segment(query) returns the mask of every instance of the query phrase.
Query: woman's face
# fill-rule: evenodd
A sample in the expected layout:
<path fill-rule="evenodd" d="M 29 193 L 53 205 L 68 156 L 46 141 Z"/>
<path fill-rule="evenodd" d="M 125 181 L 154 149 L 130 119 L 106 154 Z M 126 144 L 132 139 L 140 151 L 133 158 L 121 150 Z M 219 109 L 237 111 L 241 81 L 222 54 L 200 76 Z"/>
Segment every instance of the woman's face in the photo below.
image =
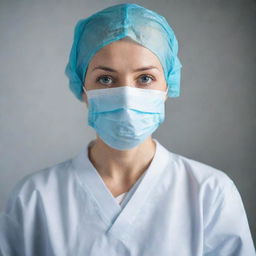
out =
<path fill-rule="evenodd" d="M 108 88 L 123 86 L 129 86 L 138 88 L 159 90 L 166 91 L 167 87 L 162 66 L 157 56 L 148 49 L 133 41 L 128 38 L 124 38 L 109 44 L 99 50 L 93 57 L 89 63 L 85 79 L 85 89 L 88 90 Z M 87 96 L 84 92 L 82 96 L 88 106 Z"/>

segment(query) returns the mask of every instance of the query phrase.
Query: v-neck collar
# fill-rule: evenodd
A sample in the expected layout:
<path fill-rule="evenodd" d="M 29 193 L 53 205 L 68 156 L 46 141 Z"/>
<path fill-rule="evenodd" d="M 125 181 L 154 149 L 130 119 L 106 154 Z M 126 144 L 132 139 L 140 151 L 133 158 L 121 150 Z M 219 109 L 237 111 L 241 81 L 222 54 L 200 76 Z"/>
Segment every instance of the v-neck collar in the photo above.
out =
<path fill-rule="evenodd" d="M 156 184 L 159 178 L 166 168 L 170 155 L 168 150 L 164 147 L 154 138 L 153 139 L 156 144 L 156 148 L 154 156 L 149 166 L 127 193 L 121 204 L 119 204 L 106 185 L 100 175 L 91 162 L 88 157 L 88 148 L 92 142 L 92 141 L 85 145 L 77 156 L 73 157 L 72 161 L 74 169 L 73 170 L 77 177 L 79 182 L 83 188 L 91 197 L 96 203 L 100 211 L 100 213 L 106 224 L 109 227 L 107 231 L 120 236 L 121 235 L 125 237 L 126 233 L 123 231 L 132 226 L 131 223 L 133 222 L 144 203 L 149 199 L 149 195 Z"/>

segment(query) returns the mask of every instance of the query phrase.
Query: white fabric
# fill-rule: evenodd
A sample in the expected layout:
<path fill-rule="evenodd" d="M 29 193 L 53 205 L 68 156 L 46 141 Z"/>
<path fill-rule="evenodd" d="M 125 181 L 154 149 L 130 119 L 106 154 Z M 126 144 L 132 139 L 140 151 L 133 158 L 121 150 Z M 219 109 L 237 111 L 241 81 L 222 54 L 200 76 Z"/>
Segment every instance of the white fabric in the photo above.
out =
<path fill-rule="evenodd" d="M 123 193 L 115 197 L 118 203 L 120 204 L 123 200 L 127 192 L 126 192 L 124 193 Z"/>
<path fill-rule="evenodd" d="M 192 256 L 252 256 L 256 255 L 246 215 L 240 195 L 234 183 L 225 173 L 210 166 L 171 152 L 154 139 L 157 145 L 155 155 L 149 167 L 128 192 L 120 205 L 112 195 L 96 170 L 88 159 L 87 145 L 74 157 L 63 162 L 28 175 L 18 182 L 13 190 L 1 215 L 0 222 L 0 255 L 9 256 L 17 255 L 22 256 L 98 256 L 102 255 L 117 256 L 165 256 L 169 255 Z"/>

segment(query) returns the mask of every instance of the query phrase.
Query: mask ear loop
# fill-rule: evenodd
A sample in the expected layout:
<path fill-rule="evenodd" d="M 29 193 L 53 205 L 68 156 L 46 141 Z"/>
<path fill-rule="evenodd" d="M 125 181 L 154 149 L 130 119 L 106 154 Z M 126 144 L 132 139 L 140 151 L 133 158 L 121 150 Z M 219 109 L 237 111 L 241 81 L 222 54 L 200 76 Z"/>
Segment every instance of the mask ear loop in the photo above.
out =
<path fill-rule="evenodd" d="M 167 84 L 167 90 L 165 92 L 165 96 L 167 96 L 168 95 L 169 87 Z"/>
<path fill-rule="evenodd" d="M 83 90 L 86 94 L 87 96 L 87 92 L 84 86 L 83 85 Z"/>
<path fill-rule="evenodd" d="M 167 95 L 169 90 L 169 86 L 167 85 L 166 95 Z"/>
<path fill-rule="evenodd" d="M 87 97 L 87 101 L 88 103 L 87 104 L 89 105 L 88 98 L 87 91 L 83 85 L 83 90 L 85 93 Z"/>

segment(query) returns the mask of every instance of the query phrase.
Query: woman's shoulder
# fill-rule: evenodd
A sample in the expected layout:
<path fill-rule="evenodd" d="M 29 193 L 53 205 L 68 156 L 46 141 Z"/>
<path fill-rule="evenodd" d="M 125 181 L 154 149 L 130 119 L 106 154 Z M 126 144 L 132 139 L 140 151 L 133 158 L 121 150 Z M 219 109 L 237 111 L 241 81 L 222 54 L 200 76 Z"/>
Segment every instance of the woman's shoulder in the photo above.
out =
<path fill-rule="evenodd" d="M 225 186 L 235 185 L 233 181 L 229 174 L 224 171 L 204 162 L 199 161 L 186 156 L 181 154 L 175 153 L 169 150 L 171 168 L 169 169 L 174 171 L 176 175 L 181 176 L 185 179 L 189 180 L 200 187 L 203 186 L 209 186 L 213 188 L 219 187 L 224 190 Z"/>
<path fill-rule="evenodd" d="M 32 197 L 34 193 L 38 193 L 42 194 L 45 192 L 51 192 L 55 189 L 57 189 L 59 185 L 65 186 L 65 183 L 69 182 L 71 174 L 70 170 L 71 166 L 71 158 L 63 161 L 44 168 L 38 170 L 32 173 L 30 173 L 22 177 L 14 186 L 11 190 L 11 192 L 9 196 L 8 201 L 14 201 L 18 199 L 23 201 L 26 203 Z"/>
<path fill-rule="evenodd" d="M 223 207 L 228 207 L 233 208 L 240 207 L 240 209 L 243 209 L 243 205 L 241 196 L 237 186 L 234 181 L 229 175 L 229 174 L 220 169 L 200 161 L 195 160 L 186 156 L 175 153 L 169 151 L 170 157 L 172 159 L 170 167 L 170 173 L 174 172 L 174 175 L 171 175 L 175 181 L 177 187 L 182 190 L 190 194 L 192 198 L 197 198 L 202 203 L 205 213 L 207 213 Z"/>

